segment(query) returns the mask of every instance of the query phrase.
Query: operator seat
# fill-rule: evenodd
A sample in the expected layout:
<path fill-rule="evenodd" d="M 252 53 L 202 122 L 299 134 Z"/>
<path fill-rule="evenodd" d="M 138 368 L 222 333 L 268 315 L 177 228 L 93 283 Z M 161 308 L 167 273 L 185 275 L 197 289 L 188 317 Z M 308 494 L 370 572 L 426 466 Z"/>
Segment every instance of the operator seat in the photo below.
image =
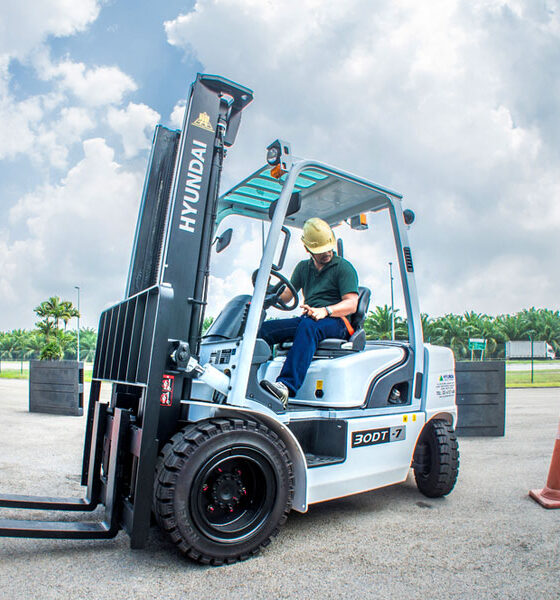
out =
<path fill-rule="evenodd" d="M 358 289 L 358 303 L 356 312 L 349 316 L 348 319 L 354 330 L 353 334 L 348 340 L 333 338 L 328 338 L 320 342 L 315 353 L 315 357 L 337 356 L 348 353 L 357 352 L 364 350 L 366 342 L 366 335 L 363 327 L 368 311 L 371 295 L 371 289 L 360 286 Z"/>

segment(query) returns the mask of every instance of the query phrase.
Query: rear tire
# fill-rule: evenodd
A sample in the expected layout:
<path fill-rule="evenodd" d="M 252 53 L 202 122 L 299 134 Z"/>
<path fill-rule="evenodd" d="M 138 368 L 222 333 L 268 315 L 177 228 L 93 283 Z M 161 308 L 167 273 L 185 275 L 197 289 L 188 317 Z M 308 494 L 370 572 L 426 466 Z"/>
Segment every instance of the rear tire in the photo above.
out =
<path fill-rule="evenodd" d="M 274 432 L 257 422 L 238 419 L 214 419 L 189 425 L 175 435 L 162 449 L 156 470 L 153 507 L 157 522 L 184 554 L 201 563 L 218 565 L 247 559 L 269 543 L 286 519 L 291 508 L 294 489 L 293 467 L 284 443 Z"/>
<path fill-rule="evenodd" d="M 440 497 L 449 494 L 454 487 L 458 476 L 459 460 L 459 454 L 457 438 L 453 429 L 446 421 L 435 419 L 427 423 L 421 434 L 416 447 L 413 466 L 416 483 L 419 490 L 426 496 L 432 498 Z"/>

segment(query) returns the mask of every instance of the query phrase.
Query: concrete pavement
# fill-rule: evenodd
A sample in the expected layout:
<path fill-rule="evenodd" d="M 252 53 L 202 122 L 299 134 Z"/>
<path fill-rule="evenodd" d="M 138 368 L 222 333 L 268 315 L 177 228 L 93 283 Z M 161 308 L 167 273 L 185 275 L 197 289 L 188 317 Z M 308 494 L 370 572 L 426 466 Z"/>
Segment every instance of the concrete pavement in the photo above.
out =
<path fill-rule="evenodd" d="M 0 538 L 0 599 L 52 599 L 211 599 L 337 598 L 524 599 L 557 600 L 560 596 L 560 511 L 547 511 L 528 498 L 528 490 L 545 484 L 560 413 L 560 389 L 507 390 L 507 421 L 505 438 L 460 438 L 461 463 L 458 484 L 447 498 L 432 500 L 418 494 L 412 474 L 403 484 L 310 507 L 308 514 L 292 513 L 278 538 L 258 557 L 229 567 L 201 567 L 183 558 L 155 527 L 145 549 L 132 551 L 124 533 L 109 541 L 73 541 Z M 27 381 L 0 380 L 0 492 L 63 495 L 82 495 L 79 479 L 85 418 L 35 414 L 27 412 Z M 18 512 L 0 508 L 0 519 L 18 516 Z M 81 512 L 57 517 L 80 520 Z M 28 510 L 26 518 L 43 517 Z"/>

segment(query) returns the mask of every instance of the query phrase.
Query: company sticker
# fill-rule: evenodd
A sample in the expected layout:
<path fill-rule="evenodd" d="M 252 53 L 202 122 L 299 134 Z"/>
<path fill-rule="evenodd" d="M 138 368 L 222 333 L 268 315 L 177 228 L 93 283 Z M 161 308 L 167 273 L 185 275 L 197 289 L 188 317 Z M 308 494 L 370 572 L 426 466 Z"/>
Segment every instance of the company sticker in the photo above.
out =
<path fill-rule="evenodd" d="M 404 440 L 406 439 L 406 425 L 375 429 L 352 432 L 352 442 L 351 446 L 354 448 L 381 444 Z"/>
<path fill-rule="evenodd" d="M 436 381 L 435 389 L 436 395 L 441 398 L 446 397 L 453 397 L 455 393 L 455 377 L 453 373 L 446 373 L 439 376 L 437 383 Z"/>

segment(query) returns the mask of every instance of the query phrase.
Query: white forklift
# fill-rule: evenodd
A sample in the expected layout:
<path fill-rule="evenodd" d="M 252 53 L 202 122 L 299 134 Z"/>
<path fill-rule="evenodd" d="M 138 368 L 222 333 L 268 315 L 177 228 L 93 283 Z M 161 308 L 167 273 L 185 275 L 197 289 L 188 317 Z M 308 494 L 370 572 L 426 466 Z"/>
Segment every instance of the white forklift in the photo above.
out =
<path fill-rule="evenodd" d="M 197 559 L 217 563 L 245 558 L 267 544 L 292 509 L 306 513 L 309 505 L 405 481 L 412 465 L 419 490 L 428 497 L 446 496 L 454 487 L 458 472 L 458 445 L 454 430 L 456 419 L 454 357 L 450 349 L 424 344 L 411 254 L 406 228 L 415 219 L 411 210 L 402 211 L 400 194 L 320 162 L 292 157 L 289 144 L 279 139 L 268 147 L 267 164 L 218 199 L 217 223 L 230 214 L 271 221 L 259 268 L 253 275 L 254 294 L 232 298 L 203 337 L 198 360 L 190 357 L 186 370 L 198 375 L 193 381 L 190 398 L 184 400 L 191 424 L 174 436 L 160 454 L 154 501 L 156 519 L 183 551 Z M 290 238 L 290 228 L 302 228 L 306 219 L 318 215 L 333 227 L 345 222 L 357 230 L 364 230 L 368 213 L 388 211 L 397 253 L 406 308 L 409 337 L 407 342 L 367 340 L 363 327 L 371 292 L 361 286 L 357 311 L 350 319 L 355 331 L 349 340 L 328 339 L 321 342 L 301 388 L 285 408 L 259 385 L 263 379 L 274 381 L 282 368 L 287 348 L 271 349 L 258 335 L 265 297 L 289 287 L 295 299 L 287 305 L 279 299 L 275 307 L 286 312 L 299 307 L 298 294 L 281 270 Z"/>
<path fill-rule="evenodd" d="M 268 147 L 267 164 L 220 197 L 217 191 L 225 152 L 235 141 L 243 110 L 253 100 L 251 90 L 218 76 L 199 75 L 191 87 L 182 132 L 156 128 L 140 211 L 125 299 L 101 314 L 88 408 L 82 474 L 86 498 L 56 498 L 0 493 L 0 507 L 28 510 L 93 511 L 100 503 L 106 507 L 104 521 L 0 519 L 0 536 L 79 539 L 113 538 L 121 528 L 129 534 L 133 549 L 146 545 L 152 515 L 182 552 L 201 563 L 218 565 L 248 558 L 270 542 L 292 509 L 303 513 L 313 504 L 405 481 L 412 466 L 419 490 L 430 498 L 446 495 L 454 488 L 458 471 L 454 363 L 451 350 L 424 344 L 407 226 L 414 220 L 412 211 L 403 211 L 399 193 L 320 162 L 293 157 L 288 143 L 278 140 Z M 388 213 L 398 259 L 409 334 L 407 341 L 368 341 L 363 328 L 371 292 L 360 287 L 357 313 L 349 317 L 355 331 L 349 340 L 327 339 L 320 343 L 302 386 L 286 407 L 259 385 L 263 379 L 275 381 L 285 359 L 286 348 L 271 348 L 257 335 L 265 314 L 265 297 L 292 285 L 281 272 L 290 239 L 290 229 L 300 229 L 309 217 L 320 217 L 335 228 L 344 221 L 365 237 L 367 213 Z M 229 214 L 271 222 L 252 293 L 231 299 L 206 333 L 201 336 L 207 295 L 211 249 L 224 250 L 231 240 L 231 229 L 215 238 L 218 226 Z M 292 303 L 277 302 L 280 310 L 295 310 L 300 302 L 294 288 Z M 100 391 L 103 382 L 112 385 L 111 402 L 104 403 Z"/>

